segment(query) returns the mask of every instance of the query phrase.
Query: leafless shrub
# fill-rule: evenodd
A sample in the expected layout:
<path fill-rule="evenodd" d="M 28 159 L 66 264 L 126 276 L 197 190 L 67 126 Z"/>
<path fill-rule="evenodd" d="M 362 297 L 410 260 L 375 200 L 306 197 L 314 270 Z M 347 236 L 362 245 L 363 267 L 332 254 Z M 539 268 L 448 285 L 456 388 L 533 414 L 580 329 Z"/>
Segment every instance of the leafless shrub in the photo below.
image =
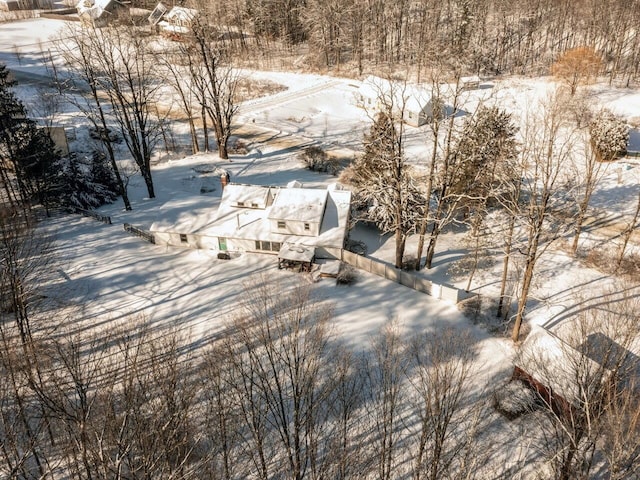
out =
<path fill-rule="evenodd" d="M 285 86 L 269 80 L 259 80 L 248 78 L 240 78 L 235 93 L 238 102 L 259 98 L 275 94 L 288 89 Z"/>
<path fill-rule="evenodd" d="M 298 157 L 303 164 L 310 170 L 312 171 L 328 173 L 335 176 L 338 172 L 340 168 L 340 162 L 335 158 L 330 156 L 323 150 L 319 147 L 315 146 L 309 146 Z"/>
<path fill-rule="evenodd" d="M 336 284 L 341 285 L 352 285 L 357 281 L 358 277 L 358 273 L 356 269 L 350 265 L 342 263 L 338 274 L 336 278 Z"/>
<path fill-rule="evenodd" d="M 537 404 L 538 398 L 534 391 L 520 380 L 514 380 L 495 390 L 493 394 L 493 404 L 494 408 L 508 419 L 512 420 L 535 409 Z"/>
<path fill-rule="evenodd" d="M 403 258 L 402 269 L 402 270 L 407 271 L 414 271 L 418 269 L 418 260 L 415 255 L 411 254 L 405 254 Z"/>
<path fill-rule="evenodd" d="M 238 155 L 245 155 L 249 152 L 248 144 L 244 141 L 240 139 L 235 139 L 231 144 L 229 148 L 230 153 L 232 153 Z"/>

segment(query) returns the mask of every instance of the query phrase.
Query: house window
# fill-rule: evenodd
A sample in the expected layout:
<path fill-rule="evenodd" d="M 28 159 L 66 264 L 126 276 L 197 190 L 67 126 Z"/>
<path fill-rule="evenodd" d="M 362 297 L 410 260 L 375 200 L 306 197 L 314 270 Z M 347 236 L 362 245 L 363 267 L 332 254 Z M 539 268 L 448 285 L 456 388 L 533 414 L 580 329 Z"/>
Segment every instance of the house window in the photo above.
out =
<path fill-rule="evenodd" d="M 256 240 L 255 242 L 255 246 L 256 250 L 276 252 L 280 252 L 279 251 L 281 247 L 281 243 L 280 242 L 276 242 L 262 241 Z"/>
<path fill-rule="evenodd" d="M 277 228 L 282 229 L 286 228 L 286 222 L 284 221 L 278 221 L 277 224 Z"/>
<path fill-rule="evenodd" d="M 187 235 L 185 234 L 180 234 L 180 241 L 183 243 L 187 243 L 188 241 Z"/>
<path fill-rule="evenodd" d="M 244 202 L 238 201 L 237 204 L 237 206 L 242 207 L 244 207 Z"/>
<path fill-rule="evenodd" d="M 254 208 L 258 208 L 258 204 L 256 203 L 251 203 L 251 207 Z"/>
<path fill-rule="evenodd" d="M 305 231 L 309 231 L 310 229 L 310 224 L 308 223 L 304 223 L 304 229 Z"/>

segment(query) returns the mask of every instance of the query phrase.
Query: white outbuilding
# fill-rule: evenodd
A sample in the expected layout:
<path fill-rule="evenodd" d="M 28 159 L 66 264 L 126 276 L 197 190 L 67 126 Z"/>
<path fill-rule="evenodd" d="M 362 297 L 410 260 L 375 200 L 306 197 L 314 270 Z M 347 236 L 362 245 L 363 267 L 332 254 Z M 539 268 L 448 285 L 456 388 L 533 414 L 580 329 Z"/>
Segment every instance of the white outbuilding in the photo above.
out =
<path fill-rule="evenodd" d="M 433 99 L 431 89 L 421 85 L 392 81 L 371 75 L 362 82 L 357 94 L 357 104 L 372 114 L 390 109 L 394 115 L 402 115 L 403 120 L 407 125 L 418 127 L 433 121 Z"/>

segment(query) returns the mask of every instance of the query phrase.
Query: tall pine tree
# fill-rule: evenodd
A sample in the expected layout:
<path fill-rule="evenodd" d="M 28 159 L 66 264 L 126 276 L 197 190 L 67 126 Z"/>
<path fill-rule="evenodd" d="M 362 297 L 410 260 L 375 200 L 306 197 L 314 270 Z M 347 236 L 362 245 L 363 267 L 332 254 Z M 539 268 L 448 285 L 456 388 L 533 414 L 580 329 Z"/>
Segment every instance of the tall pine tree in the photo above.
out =
<path fill-rule="evenodd" d="M 426 201 L 416 184 L 410 168 L 406 163 L 403 150 L 402 126 L 397 127 L 392 115 L 384 112 L 377 115 L 368 135 L 364 139 L 364 154 L 354 162 L 348 173 L 350 182 L 356 187 L 355 205 L 359 212 L 360 219 L 372 222 L 384 233 L 394 233 L 396 247 L 395 256 L 395 266 L 401 269 L 407 236 L 415 231 L 417 223 L 422 216 Z"/>

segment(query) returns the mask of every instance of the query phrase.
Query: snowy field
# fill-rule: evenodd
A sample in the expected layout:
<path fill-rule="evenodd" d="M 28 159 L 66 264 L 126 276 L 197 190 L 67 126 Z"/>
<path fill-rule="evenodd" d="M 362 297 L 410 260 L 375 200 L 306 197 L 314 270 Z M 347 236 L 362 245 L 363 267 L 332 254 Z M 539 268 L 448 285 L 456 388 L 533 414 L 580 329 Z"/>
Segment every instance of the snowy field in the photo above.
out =
<path fill-rule="evenodd" d="M 62 216 L 45 223 L 43 228 L 54 237 L 59 260 L 46 294 L 65 308 L 67 315 L 56 330 L 61 336 L 85 331 L 99 336 L 142 318 L 155 331 L 179 330 L 188 340 L 188 349 L 195 350 L 219 336 L 225 322 L 237 314 L 238 304 L 252 278 L 267 277 L 275 283 L 310 283 L 308 277 L 278 269 L 274 255 L 243 254 L 226 261 L 217 259 L 213 252 L 151 245 L 123 231 L 123 222 L 147 229 L 162 217 L 165 203 L 187 201 L 215 211 L 220 201 L 220 188 L 203 196 L 199 193 L 203 180 L 193 168 L 203 164 L 227 169 L 233 182 L 282 186 L 295 179 L 307 186 L 325 186 L 336 181 L 335 177 L 306 171 L 297 159 L 295 145 L 319 144 L 323 148 L 356 152 L 362 149 L 362 137 L 372 123 L 366 112 L 356 105 L 355 96 L 361 83 L 357 80 L 299 73 L 244 72 L 253 78 L 270 80 L 288 88 L 280 93 L 241 104 L 238 123 L 267 133 L 266 137 L 249 137 L 247 155 L 231 155 L 231 161 L 221 161 L 215 153 L 185 157 L 158 151 L 153 175 L 157 198 L 148 199 L 142 178 L 133 176 L 129 189 L 134 211 L 125 212 L 120 201 L 99 210 L 112 218 L 112 226 L 78 216 Z M 334 320 L 339 340 L 359 351 L 369 348 L 372 338 L 388 321 L 397 320 L 408 338 L 422 331 L 451 326 L 470 331 L 477 343 L 478 388 L 505 383 L 511 374 L 514 351 L 511 342 L 476 326 L 455 306 L 361 271 L 357 282 L 350 286 L 338 286 L 329 278 L 312 285 L 317 295 L 334 308 Z M 612 290 L 621 288 L 610 277 L 583 266 L 561 251 L 550 249 L 539 262 L 527 318 L 530 323 L 559 328 Z M 65 26 L 61 21 L 38 19 L 0 25 L 0 61 L 25 74 L 46 77 L 41 52 L 48 50 L 48 38 Z M 611 164 L 592 201 L 593 209 L 603 213 L 611 223 L 624 223 L 624 216 L 634 208 L 640 186 L 640 160 L 627 159 Z M 483 88 L 466 94 L 464 108 L 471 112 L 482 101 L 497 104 L 516 115 L 534 106 L 553 86 L 549 79 L 508 78 L 484 82 Z M 468 252 L 459 233 L 447 232 L 440 241 L 432 269 L 421 274 L 427 278 L 465 288 L 467 278 L 452 276 L 452 266 Z M 640 91 L 597 85 L 588 90 L 593 101 L 635 122 L 640 114 Z M 391 263 L 394 253 L 393 240 L 360 226 L 351 233 L 353 238 L 366 242 L 369 256 Z M 428 127 L 406 127 L 406 154 L 418 167 L 428 159 Z M 470 290 L 495 299 L 499 288 L 499 261 L 480 269 Z M 71 150 L 88 151 L 86 123 L 73 109 L 67 107 L 58 122 L 75 129 L 77 139 L 71 143 Z M 37 104 L 38 90 L 29 84 L 16 90 L 27 106 Z M 186 146 L 188 130 L 178 123 L 175 137 Z M 503 439 L 520 436 L 517 425 L 507 425 Z M 417 238 L 408 239 L 407 253 L 415 252 Z M 640 294 L 639 285 L 625 286 L 631 296 Z M 594 234 L 592 242 L 604 241 Z"/>
<path fill-rule="evenodd" d="M 67 264 L 61 267 L 71 280 L 64 286 L 70 293 L 76 284 L 83 291 L 72 297 L 86 304 L 87 316 L 101 316 L 107 311 L 114 321 L 129 314 L 142 314 L 161 325 L 180 319 L 197 337 L 215 333 L 218 319 L 233 311 L 234 298 L 240 294 L 243 278 L 267 270 L 274 275 L 288 275 L 273 271 L 274 258 L 249 255 L 222 264 L 206 252 L 161 249 L 128 237 L 120 228 L 124 221 L 147 229 L 159 217 L 166 202 L 189 198 L 215 210 L 221 192 L 198 196 L 200 178 L 191 168 L 202 163 L 215 164 L 228 170 L 234 182 L 281 186 L 294 179 L 309 185 L 326 185 L 336 179 L 302 169 L 287 138 L 301 144 L 315 143 L 330 149 L 361 150 L 362 135 L 371 123 L 367 113 L 356 105 L 357 80 L 298 73 L 264 72 L 243 72 L 252 78 L 269 80 L 285 86 L 287 90 L 242 104 L 237 123 L 271 132 L 271 142 L 250 142 L 248 155 L 232 157 L 232 162 L 222 162 L 212 154 L 183 159 L 159 151 L 154 174 L 158 198 L 145 200 L 141 178 L 132 179 L 133 212 L 123 212 L 120 202 L 102 209 L 113 218 L 114 226 L 105 226 L 78 218 L 61 218 L 51 225 Z M 399 318 L 410 330 L 442 321 L 457 323 L 464 321 L 454 307 L 364 274 L 359 286 L 341 290 L 321 283 L 317 290 L 336 304 L 337 320 L 346 336 L 361 342 L 389 318 Z M 551 324 L 571 310 L 577 294 L 593 291 L 594 299 L 611 286 L 609 277 L 579 266 L 561 252 L 549 252 L 543 259 L 536 281 L 536 294 L 529 312 L 530 322 Z M 69 25 L 57 20 L 35 19 L 0 25 L 0 59 L 22 74 L 48 76 L 42 54 L 50 50 L 49 38 L 65 32 Z M 483 82 L 481 89 L 465 93 L 462 108 L 472 112 L 480 102 L 495 103 L 517 115 L 535 106 L 553 86 L 551 80 L 510 78 Z M 622 223 L 636 201 L 640 180 L 640 161 L 628 159 L 611 165 L 594 196 L 593 208 Z M 596 85 L 588 89 L 593 101 L 633 121 L 640 110 L 640 91 Z M 439 281 L 456 282 L 447 272 L 451 264 L 465 254 L 459 235 L 446 234 L 440 244 L 432 270 L 424 275 Z M 406 127 L 407 155 L 419 167 L 428 158 L 427 125 L 419 128 Z M 367 243 L 370 255 L 389 262 L 393 257 L 393 241 L 360 227 L 352 234 Z M 77 137 L 71 148 L 86 150 L 86 125 L 76 111 L 67 110 L 57 120 L 76 129 Z M 472 286 L 473 291 L 494 295 L 496 290 L 495 271 L 480 271 Z M 37 105 L 37 89 L 25 85 L 17 91 L 27 105 Z M 178 125 L 177 138 L 186 142 L 186 129 Z M 407 253 L 415 249 L 415 237 L 408 241 Z"/>
<path fill-rule="evenodd" d="M 275 275 L 288 275 L 273 271 L 274 258 L 247 255 L 222 264 L 206 252 L 161 249 L 127 236 L 120 227 L 124 221 L 147 229 L 160 216 L 165 202 L 187 198 L 215 210 L 221 192 L 198 196 L 200 180 L 192 168 L 202 163 L 215 164 L 229 170 L 233 182 L 281 186 L 295 179 L 309 185 L 326 185 L 336 179 L 302 169 L 290 145 L 315 143 L 330 149 L 361 150 L 362 136 L 372 122 L 366 112 L 356 105 L 357 80 L 298 73 L 264 72 L 243 72 L 256 79 L 266 79 L 285 86 L 287 90 L 242 104 L 237 123 L 271 132 L 271 141 L 250 143 L 248 155 L 232 157 L 232 162 L 222 162 L 212 154 L 180 159 L 160 151 L 154 171 L 157 199 L 145 199 L 141 178 L 132 178 L 133 212 L 123 212 L 120 202 L 101 209 L 113 217 L 114 226 L 104 226 L 85 219 L 63 218 L 52 224 L 67 265 L 62 266 L 70 279 L 64 287 L 70 292 L 76 283 L 83 291 L 72 297 L 86 304 L 87 314 L 94 317 L 108 312 L 114 321 L 129 314 L 142 314 L 161 325 L 179 319 L 197 336 L 208 336 L 217 330 L 216 320 L 233 310 L 234 298 L 241 292 L 243 277 L 268 270 Z M 320 283 L 318 291 L 336 304 L 337 320 L 346 336 L 361 342 L 389 318 L 399 318 L 410 330 L 442 321 L 457 323 L 464 321 L 454 307 L 365 274 L 357 287 L 338 289 Z M 578 291 L 583 298 L 587 284 L 596 297 L 611 287 L 609 277 L 579 266 L 561 252 L 551 252 L 543 258 L 536 281 L 536 294 L 529 312 L 530 322 L 551 324 L 571 310 Z M 42 61 L 42 53 L 50 50 L 49 38 L 64 34 L 70 26 L 58 20 L 36 19 L 0 25 L 0 60 L 26 75 L 47 76 L 48 72 Z M 518 116 L 535 105 L 553 86 L 549 79 L 510 78 L 483 82 L 481 89 L 464 93 L 463 108 L 471 112 L 481 102 L 497 104 Z M 628 159 L 611 165 L 594 196 L 593 207 L 622 222 L 634 205 L 640 182 L 640 162 Z M 640 110 L 640 91 L 596 85 L 588 89 L 594 103 L 607 107 L 633 121 Z M 465 253 L 459 234 L 444 234 L 432 269 L 424 275 L 432 279 L 454 283 L 447 269 Z M 419 128 L 406 127 L 406 155 L 419 167 L 428 158 L 427 125 Z M 366 242 L 371 256 L 390 262 L 393 255 L 393 241 L 360 227 L 352 235 Z M 86 126 L 78 113 L 68 109 L 57 120 L 78 132 L 72 148 L 86 150 Z M 495 271 L 480 271 L 472 286 L 473 291 L 494 295 L 497 287 Z M 27 105 L 37 105 L 37 89 L 27 85 L 17 91 Z M 186 142 L 186 129 L 178 125 L 177 138 Z M 416 238 L 410 238 L 406 252 L 414 250 Z"/>

